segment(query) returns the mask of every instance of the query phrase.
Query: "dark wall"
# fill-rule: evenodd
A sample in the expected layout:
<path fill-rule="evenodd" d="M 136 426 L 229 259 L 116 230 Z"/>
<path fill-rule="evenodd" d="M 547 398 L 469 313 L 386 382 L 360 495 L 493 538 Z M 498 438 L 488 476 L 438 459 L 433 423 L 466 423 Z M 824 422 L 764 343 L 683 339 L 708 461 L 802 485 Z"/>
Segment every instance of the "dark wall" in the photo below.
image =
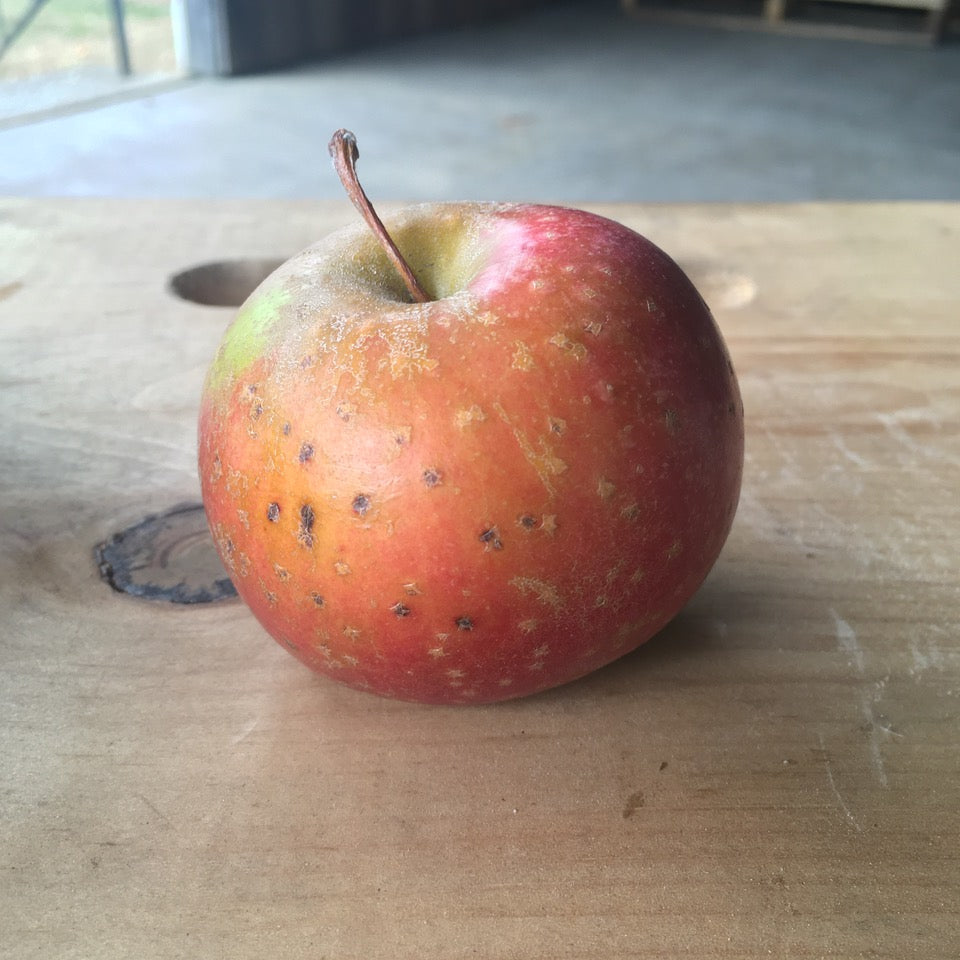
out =
<path fill-rule="evenodd" d="M 440 28 L 462 26 L 516 13 L 551 1 L 547 0 L 182 0 L 190 70 L 194 73 L 224 75 L 263 71 Z"/>

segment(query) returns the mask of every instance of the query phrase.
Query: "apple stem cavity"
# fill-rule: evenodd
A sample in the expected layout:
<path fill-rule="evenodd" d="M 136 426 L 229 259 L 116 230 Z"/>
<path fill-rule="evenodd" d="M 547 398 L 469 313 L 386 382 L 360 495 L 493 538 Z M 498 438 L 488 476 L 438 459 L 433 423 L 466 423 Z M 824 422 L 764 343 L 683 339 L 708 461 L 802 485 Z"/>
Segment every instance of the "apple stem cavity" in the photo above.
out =
<path fill-rule="evenodd" d="M 356 169 L 359 152 L 355 135 L 348 130 L 340 129 L 333 134 L 329 144 L 329 150 L 338 176 L 350 200 L 369 226 L 403 281 L 413 302 L 426 303 L 433 299 L 424 289 L 389 234 L 359 182 Z"/>

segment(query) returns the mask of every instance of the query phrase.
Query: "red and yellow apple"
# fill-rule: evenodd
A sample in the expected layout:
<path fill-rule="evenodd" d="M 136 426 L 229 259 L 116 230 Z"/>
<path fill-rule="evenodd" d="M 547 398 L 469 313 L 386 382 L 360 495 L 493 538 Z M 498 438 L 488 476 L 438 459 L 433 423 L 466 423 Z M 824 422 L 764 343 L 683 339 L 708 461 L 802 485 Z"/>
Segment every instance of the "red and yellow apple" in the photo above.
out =
<path fill-rule="evenodd" d="M 412 206 L 388 221 L 388 232 L 429 299 L 412 303 L 379 240 L 361 224 L 335 233 L 286 262 L 251 295 L 227 331 L 205 383 L 199 426 L 199 463 L 204 503 L 217 548 L 240 594 L 267 631 L 305 664 L 329 678 L 382 695 L 425 702 L 487 702 L 530 694 L 580 677 L 635 649 L 662 628 L 693 595 L 717 559 L 735 515 L 743 462 L 743 415 L 737 383 L 723 340 L 706 305 L 682 270 L 655 245 L 619 223 L 579 210 L 540 205 L 467 203 Z"/>

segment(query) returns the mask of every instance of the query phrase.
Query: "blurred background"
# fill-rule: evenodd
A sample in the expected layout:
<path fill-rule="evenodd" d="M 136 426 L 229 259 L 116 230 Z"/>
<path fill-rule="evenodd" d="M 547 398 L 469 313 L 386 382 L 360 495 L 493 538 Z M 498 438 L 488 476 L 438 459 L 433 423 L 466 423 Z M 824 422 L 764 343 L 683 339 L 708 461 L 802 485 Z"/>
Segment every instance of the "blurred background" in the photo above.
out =
<path fill-rule="evenodd" d="M 332 130 L 345 125 L 357 132 L 362 152 L 360 174 L 371 196 L 384 200 L 476 199 L 693 201 L 843 199 L 960 199 L 960 32 L 952 0 L 685 2 L 635 0 L 0 0 L 0 194 L 213 197 L 341 197 L 341 189 L 329 166 L 325 147 Z"/>

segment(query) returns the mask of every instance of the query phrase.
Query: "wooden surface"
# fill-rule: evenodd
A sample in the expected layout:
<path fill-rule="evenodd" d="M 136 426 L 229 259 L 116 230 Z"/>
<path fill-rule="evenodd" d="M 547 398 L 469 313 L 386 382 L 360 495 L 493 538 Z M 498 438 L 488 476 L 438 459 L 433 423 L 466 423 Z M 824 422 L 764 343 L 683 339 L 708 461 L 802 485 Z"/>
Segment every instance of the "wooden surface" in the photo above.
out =
<path fill-rule="evenodd" d="M 98 578 L 93 545 L 150 513 L 196 498 L 194 417 L 202 375 L 231 311 L 177 300 L 164 286 L 170 273 L 212 259 L 284 257 L 353 215 L 344 204 L 0 200 L 0 859 L 0 956 L 15 958 L 476 958 L 955 958 L 960 937 L 960 499 L 960 272 L 956 271 L 960 205 L 616 206 L 597 208 L 646 233 L 685 265 L 713 306 L 740 374 L 747 416 L 746 480 L 736 526 L 715 571 L 686 611 L 650 645 L 589 678 L 533 699 L 484 708 L 429 708 L 377 699 L 316 678 L 267 638 L 237 601 L 192 608 L 136 600 L 113 592 Z"/>

